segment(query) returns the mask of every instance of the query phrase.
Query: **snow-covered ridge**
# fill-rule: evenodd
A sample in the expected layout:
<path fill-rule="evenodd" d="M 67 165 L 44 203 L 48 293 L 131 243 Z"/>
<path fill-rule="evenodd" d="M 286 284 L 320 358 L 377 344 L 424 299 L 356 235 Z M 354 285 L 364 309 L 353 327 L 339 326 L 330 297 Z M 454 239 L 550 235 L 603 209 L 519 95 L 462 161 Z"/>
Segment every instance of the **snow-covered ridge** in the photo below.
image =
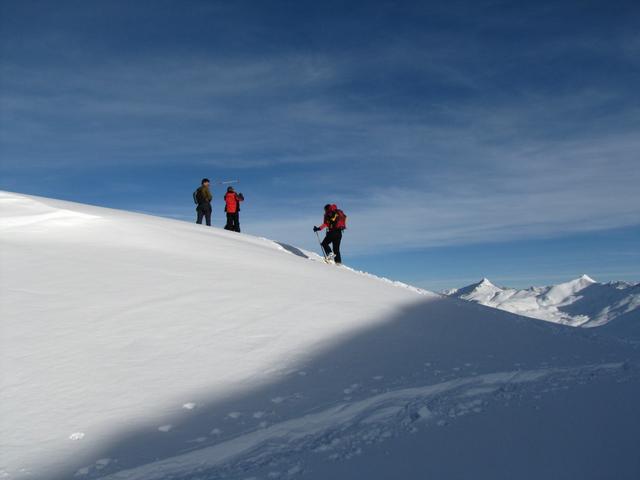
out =
<path fill-rule="evenodd" d="M 72 226 L 77 225 L 92 219 L 99 218 L 95 215 L 88 214 L 80 211 L 54 207 L 38 201 L 31 197 L 21 196 L 0 191 L 0 230 L 28 226 L 28 225 L 53 226 Z"/>
<path fill-rule="evenodd" d="M 460 289 L 447 291 L 443 294 L 450 296 L 534 318 L 572 326 L 591 327 L 601 326 L 640 308 L 640 284 L 621 282 L 599 283 L 586 274 L 576 279 L 556 285 L 544 287 L 533 287 L 521 290 L 505 287 L 497 287 L 486 278 L 477 283 Z"/>
<path fill-rule="evenodd" d="M 67 448 L 69 439 L 88 447 L 122 423 L 144 424 L 167 415 L 176 405 L 184 403 L 179 392 L 192 392 L 211 401 L 211 389 L 221 397 L 270 380 L 291 365 L 345 336 L 382 324 L 395 308 L 441 297 L 400 283 L 325 264 L 318 255 L 266 239 L 163 218 L 0 191 L 1 303 L 3 322 L 0 418 L 11 418 L 13 427 L 4 433 L 0 449 L 13 465 L 32 465 L 36 458 L 27 446 L 41 444 L 45 452 L 38 454 L 39 463 L 57 462 Z M 34 410 L 42 396 L 49 396 L 51 411 L 34 425 Z M 193 358 L 209 363 L 207 375 L 185 375 Z M 55 377 L 47 367 L 55 362 Z"/>
<path fill-rule="evenodd" d="M 25 480 L 162 479 L 283 479 L 369 478 L 494 478 L 472 457 L 479 447 L 501 446 L 489 455 L 507 460 L 529 456 L 530 442 L 504 442 L 525 428 L 535 411 L 538 452 L 562 479 L 562 468 L 584 478 L 594 468 L 615 460 L 618 478 L 638 478 L 635 439 L 640 432 L 627 399 L 640 395 L 637 349 L 614 339 L 583 338 L 580 332 L 443 297 L 392 281 L 324 264 L 318 256 L 283 243 L 173 220 L 41 198 L 0 192 L 0 478 Z M 598 414 L 622 439 L 614 450 L 606 449 L 592 414 L 602 403 L 609 406 Z M 545 478 L 545 472 L 529 464 L 521 479 Z M 556 427 L 571 414 L 572 429 L 559 438 Z M 452 467 L 463 468 L 464 475 L 447 475 Z M 371 467 L 383 457 L 384 468 Z M 406 445 L 415 450 L 407 458 Z M 593 460 L 583 467 L 585 455 Z"/>

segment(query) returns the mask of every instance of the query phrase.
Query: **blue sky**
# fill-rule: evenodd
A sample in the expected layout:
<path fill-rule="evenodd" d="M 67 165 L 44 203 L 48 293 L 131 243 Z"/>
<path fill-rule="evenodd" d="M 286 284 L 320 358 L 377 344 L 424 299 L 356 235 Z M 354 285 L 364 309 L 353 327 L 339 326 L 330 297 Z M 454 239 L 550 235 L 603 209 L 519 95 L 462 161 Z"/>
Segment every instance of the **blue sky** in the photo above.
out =
<path fill-rule="evenodd" d="M 433 289 L 461 286 L 486 276 L 498 283 L 520 286 L 558 282 L 587 272 L 599 280 L 640 280 L 640 16 L 638 2 L 586 1 L 309 2 L 305 1 L 0 1 L 0 188 L 192 220 L 191 193 L 203 176 L 218 179 L 238 178 L 247 200 L 242 217 L 243 231 L 314 249 L 313 223 L 318 224 L 323 204 L 336 201 L 348 213 L 350 226 L 343 244 L 346 263 Z M 214 204 L 214 222 L 222 224 L 222 206 Z"/>

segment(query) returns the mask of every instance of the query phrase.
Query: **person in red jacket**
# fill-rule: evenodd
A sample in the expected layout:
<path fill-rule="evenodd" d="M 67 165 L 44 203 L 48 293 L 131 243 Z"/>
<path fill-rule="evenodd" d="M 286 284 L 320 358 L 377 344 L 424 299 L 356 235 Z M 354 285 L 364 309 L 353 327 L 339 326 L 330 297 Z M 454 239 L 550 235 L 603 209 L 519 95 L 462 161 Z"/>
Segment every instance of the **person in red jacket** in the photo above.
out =
<path fill-rule="evenodd" d="M 244 197 L 242 193 L 236 193 L 233 187 L 229 186 L 224 197 L 225 203 L 225 209 L 227 220 L 227 222 L 224 228 L 231 231 L 240 232 L 239 216 L 240 208 L 240 202 L 244 201 Z"/>
<path fill-rule="evenodd" d="M 314 233 L 327 228 L 327 232 L 325 238 L 321 244 L 328 260 L 335 260 L 336 265 L 342 263 L 340 247 L 343 232 L 346 228 L 346 215 L 334 204 L 327 204 L 324 208 L 325 213 L 322 225 L 313 227 Z M 333 247 L 333 252 L 331 247 Z"/>

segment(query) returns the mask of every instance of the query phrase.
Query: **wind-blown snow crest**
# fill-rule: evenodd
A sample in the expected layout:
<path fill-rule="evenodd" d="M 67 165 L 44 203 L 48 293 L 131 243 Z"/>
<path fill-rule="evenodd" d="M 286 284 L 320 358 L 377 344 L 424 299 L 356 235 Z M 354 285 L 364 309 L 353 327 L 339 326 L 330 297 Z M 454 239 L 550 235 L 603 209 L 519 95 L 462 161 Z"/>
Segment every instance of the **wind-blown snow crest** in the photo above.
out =
<path fill-rule="evenodd" d="M 31 198 L 21 197 L 0 191 L 0 230 L 28 226 L 32 226 L 36 225 L 41 228 L 64 227 L 68 227 L 80 225 L 90 220 L 98 218 L 97 216 L 62 208 L 55 208 Z"/>

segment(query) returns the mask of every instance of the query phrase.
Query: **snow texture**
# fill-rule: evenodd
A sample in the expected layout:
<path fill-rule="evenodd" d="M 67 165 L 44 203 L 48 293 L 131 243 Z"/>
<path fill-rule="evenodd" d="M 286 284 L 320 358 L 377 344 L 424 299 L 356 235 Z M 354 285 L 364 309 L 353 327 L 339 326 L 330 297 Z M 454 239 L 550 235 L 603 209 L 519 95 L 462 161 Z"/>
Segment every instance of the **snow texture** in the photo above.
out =
<path fill-rule="evenodd" d="M 319 256 L 283 243 L 177 221 L 0 191 L 1 298 L 0 378 L 0 479 L 138 479 L 515 478 L 640 478 L 637 443 L 640 415 L 635 399 L 640 392 L 638 344 L 606 327 L 584 330 L 540 322 L 325 263 Z M 547 298 L 566 294 L 556 289 Z"/>

